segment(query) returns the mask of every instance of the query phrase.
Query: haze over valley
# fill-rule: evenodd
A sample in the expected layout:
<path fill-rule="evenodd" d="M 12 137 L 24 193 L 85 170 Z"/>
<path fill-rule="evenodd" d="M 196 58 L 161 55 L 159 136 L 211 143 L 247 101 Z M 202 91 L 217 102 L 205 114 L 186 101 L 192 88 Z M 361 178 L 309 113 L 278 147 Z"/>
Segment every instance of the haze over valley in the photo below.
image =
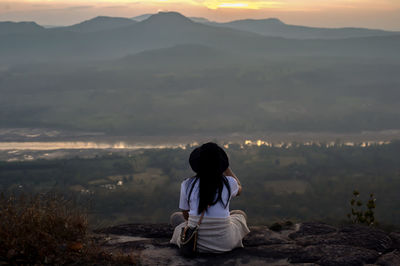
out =
<path fill-rule="evenodd" d="M 2 127 L 15 128 L 46 128 L 67 130 L 100 132 L 111 135 L 153 135 L 166 136 L 200 134 L 251 134 L 255 132 L 354 132 L 399 129 L 400 125 L 400 74 L 400 34 L 396 32 L 353 28 L 327 29 L 287 25 L 276 19 L 234 21 L 230 23 L 198 22 L 175 12 L 160 12 L 140 21 L 123 18 L 99 17 L 75 25 L 55 28 L 45 28 L 32 22 L 20 23 L 0 22 L 0 91 L 0 122 Z"/>

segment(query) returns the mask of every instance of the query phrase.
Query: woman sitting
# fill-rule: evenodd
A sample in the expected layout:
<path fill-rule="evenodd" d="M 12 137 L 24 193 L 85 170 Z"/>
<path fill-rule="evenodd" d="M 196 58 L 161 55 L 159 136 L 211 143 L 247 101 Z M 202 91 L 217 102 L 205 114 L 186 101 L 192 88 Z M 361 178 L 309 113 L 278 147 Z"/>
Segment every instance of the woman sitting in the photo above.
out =
<path fill-rule="evenodd" d="M 229 204 L 232 197 L 240 195 L 242 188 L 238 179 L 229 167 L 229 163 L 228 158 L 224 150 L 214 143 L 206 143 L 192 152 L 189 159 L 189 163 L 196 174 L 195 176 L 184 180 L 181 185 L 179 209 L 183 212 L 177 212 L 171 215 L 171 223 L 175 228 L 172 238 L 170 242 L 180 246 L 180 234 L 182 229 L 186 226 L 195 227 L 198 223 L 201 215 L 204 215 L 200 225 L 198 233 L 197 246 L 199 252 L 216 253 L 226 252 L 238 247 L 243 247 L 242 240 L 245 235 L 249 232 L 246 222 L 247 217 L 243 211 L 237 210 L 229 212 Z"/>

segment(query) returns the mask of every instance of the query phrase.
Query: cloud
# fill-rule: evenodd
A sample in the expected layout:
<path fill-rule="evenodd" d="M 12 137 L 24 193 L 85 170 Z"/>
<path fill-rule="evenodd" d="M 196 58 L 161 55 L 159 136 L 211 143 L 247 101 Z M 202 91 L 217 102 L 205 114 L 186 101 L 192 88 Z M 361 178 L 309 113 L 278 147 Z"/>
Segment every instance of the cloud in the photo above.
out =
<path fill-rule="evenodd" d="M 283 8 L 287 5 L 285 1 L 275 0 L 202 0 L 201 3 L 210 9 L 246 9 L 272 9 Z"/>
<path fill-rule="evenodd" d="M 95 6 L 89 5 L 85 5 L 81 6 L 73 6 L 65 8 L 68 10 L 77 10 L 88 9 L 95 8 Z"/>
<path fill-rule="evenodd" d="M 111 6 L 105 6 L 104 8 L 112 9 L 116 9 L 123 8 L 127 7 L 127 5 L 115 5 Z"/>

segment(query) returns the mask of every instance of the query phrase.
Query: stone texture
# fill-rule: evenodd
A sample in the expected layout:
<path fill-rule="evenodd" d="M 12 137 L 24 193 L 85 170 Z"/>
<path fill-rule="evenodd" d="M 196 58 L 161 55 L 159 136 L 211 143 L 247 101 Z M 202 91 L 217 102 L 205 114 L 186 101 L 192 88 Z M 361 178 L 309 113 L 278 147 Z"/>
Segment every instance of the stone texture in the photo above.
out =
<path fill-rule="evenodd" d="M 289 230 L 283 230 L 279 232 L 272 231 L 265 226 L 250 227 L 251 232 L 242 240 L 246 248 L 236 249 L 230 252 L 222 254 L 201 254 L 194 259 L 185 259 L 179 255 L 178 248 L 170 244 L 169 240 L 172 235 L 173 228 L 166 224 L 130 224 L 111 227 L 96 231 L 97 239 L 102 239 L 104 248 L 115 252 L 128 254 L 140 257 L 140 265 L 274 265 L 278 266 L 291 265 L 317 265 L 326 266 L 341 265 L 345 266 L 372 265 L 400 265 L 400 259 L 398 251 L 393 251 L 399 240 L 397 233 L 388 234 L 381 230 L 369 227 L 355 226 L 349 226 L 339 229 L 323 223 L 312 222 L 295 225 Z"/>
<path fill-rule="evenodd" d="M 303 252 L 303 247 L 301 247 L 295 244 L 275 244 L 273 245 L 263 245 L 255 247 L 252 247 L 246 248 L 246 253 L 262 257 L 269 258 L 274 258 L 278 259 L 289 258 L 292 256 L 301 252 Z"/>
<path fill-rule="evenodd" d="M 299 229 L 295 232 L 290 234 L 289 236 L 291 239 L 295 239 L 300 237 L 309 236 L 324 235 L 335 232 L 339 229 L 324 223 L 314 222 L 305 222 L 307 223 L 302 223 Z"/>
<path fill-rule="evenodd" d="M 173 232 L 173 228 L 168 224 L 141 224 L 135 223 L 137 224 L 127 224 L 110 227 L 94 231 L 97 233 L 112 234 L 117 235 L 134 236 L 138 236 L 152 238 L 170 238 Z"/>
<path fill-rule="evenodd" d="M 400 232 L 393 232 L 389 234 L 389 235 L 393 242 L 393 249 L 396 249 L 400 251 Z"/>
<path fill-rule="evenodd" d="M 251 231 L 243 240 L 243 244 L 248 247 L 253 246 L 267 245 L 280 244 L 286 244 L 292 242 L 289 238 L 282 233 L 278 233 L 271 230 L 266 226 L 256 226 L 258 227 L 253 227 L 252 226 Z"/>
<path fill-rule="evenodd" d="M 323 235 L 306 235 L 295 239 L 298 244 L 303 246 L 316 245 L 344 245 L 351 246 L 360 247 L 373 250 L 380 252 L 385 252 L 391 249 L 393 244 L 392 240 L 387 233 L 381 230 L 364 226 L 348 226 L 343 228 L 337 232 Z"/>
<path fill-rule="evenodd" d="M 394 251 L 383 255 L 377 260 L 376 264 L 378 265 L 385 266 L 393 266 L 400 265 L 400 251 L 396 250 Z"/>
<path fill-rule="evenodd" d="M 363 265 L 366 263 L 371 263 L 375 261 L 379 257 L 379 253 L 373 250 L 363 248 L 344 245 L 320 245 L 314 246 L 315 245 L 304 248 L 303 252 L 300 252 L 292 256 L 290 259 L 291 262 L 312 262 L 316 263 L 320 265 L 329 266 L 334 265 L 353 266 Z"/>

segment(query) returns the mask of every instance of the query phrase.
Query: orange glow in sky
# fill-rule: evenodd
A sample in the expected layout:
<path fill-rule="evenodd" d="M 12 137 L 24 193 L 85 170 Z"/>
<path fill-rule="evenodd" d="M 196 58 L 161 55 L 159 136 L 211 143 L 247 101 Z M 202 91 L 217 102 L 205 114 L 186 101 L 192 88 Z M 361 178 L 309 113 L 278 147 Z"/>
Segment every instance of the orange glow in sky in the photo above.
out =
<path fill-rule="evenodd" d="M 282 7 L 283 6 L 283 2 L 271 1 L 232 1 L 226 2 L 228 1 L 208 0 L 210 1 L 205 1 L 201 3 L 203 5 L 208 8 L 213 10 L 218 9 L 228 8 L 243 9 L 253 9 L 257 10 L 262 9 L 266 9 Z"/>
<path fill-rule="evenodd" d="M 125 17 L 132 17 L 147 13 L 156 13 L 160 11 L 177 11 L 189 17 L 204 17 L 214 21 L 227 21 L 248 18 L 256 19 L 274 17 L 278 18 L 289 24 L 329 27 L 338 27 L 351 26 L 400 30 L 400 0 L 273 0 L 86 0 L 0 0 L 0 21 L 10 20 L 15 21 L 35 21 L 41 24 L 54 25 L 63 25 L 76 23 L 99 15 Z"/>

